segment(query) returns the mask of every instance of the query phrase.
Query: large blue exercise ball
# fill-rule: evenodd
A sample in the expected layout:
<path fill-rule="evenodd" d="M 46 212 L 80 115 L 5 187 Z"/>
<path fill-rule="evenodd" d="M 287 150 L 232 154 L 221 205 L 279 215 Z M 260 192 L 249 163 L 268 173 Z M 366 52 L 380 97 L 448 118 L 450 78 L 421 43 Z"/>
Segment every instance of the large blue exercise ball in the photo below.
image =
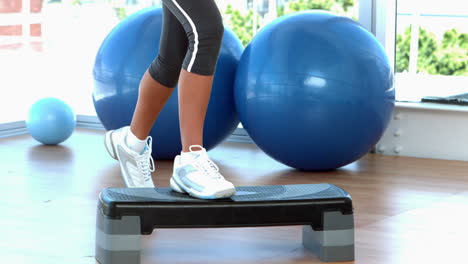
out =
<path fill-rule="evenodd" d="M 328 170 L 338 168 L 357 160 L 369 151 L 381 137 L 389 122 L 394 106 L 395 94 L 393 72 L 385 51 L 373 35 L 358 23 L 349 18 L 338 16 L 326 11 L 308 11 L 293 14 L 279 18 L 263 28 L 246 48 L 239 63 L 235 87 L 235 100 L 241 123 L 256 144 L 271 157 L 289 166 L 302 170 Z"/>
<path fill-rule="evenodd" d="M 93 98 L 95 109 L 100 120 L 107 130 L 116 129 L 130 124 L 137 101 L 139 84 L 141 78 L 148 67 L 158 54 L 160 38 L 162 27 L 162 8 L 148 8 L 129 16 L 113 29 L 103 42 L 97 54 L 93 71 L 95 83 Z M 203 138 L 204 146 L 207 150 L 211 149 L 221 142 L 235 130 L 239 123 L 234 101 L 234 88 L 236 68 L 244 49 L 240 41 L 231 30 L 226 29 L 224 35 L 205 121 Z M 161 112 L 150 133 L 153 138 L 153 157 L 157 159 L 171 159 L 181 152 L 182 147 L 180 139 L 180 134 L 178 114 L 178 92 L 176 88 Z"/>
<path fill-rule="evenodd" d="M 70 106 L 62 100 L 55 98 L 44 98 L 34 103 L 29 110 L 26 122 L 26 126 L 28 131 L 34 139 L 45 145 L 56 145 L 68 139 L 72 134 L 76 126 L 76 115 Z"/>

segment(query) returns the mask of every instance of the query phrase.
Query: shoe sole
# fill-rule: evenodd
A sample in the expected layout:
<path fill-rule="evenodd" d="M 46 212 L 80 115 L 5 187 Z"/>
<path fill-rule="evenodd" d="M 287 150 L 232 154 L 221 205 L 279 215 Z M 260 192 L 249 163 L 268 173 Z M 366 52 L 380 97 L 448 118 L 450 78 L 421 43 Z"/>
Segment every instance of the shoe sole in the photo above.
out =
<path fill-rule="evenodd" d="M 173 178 L 172 176 L 170 179 L 170 187 L 175 191 L 181 193 L 185 193 L 187 192 L 183 190 L 179 185 L 180 184 L 177 184 Z"/>
<path fill-rule="evenodd" d="M 106 149 L 108 153 L 113 159 L 118 160 L 117 154 L 116 154 L 112 138 L 112 135 L 115 130 L 110 130 L 112 131 L 108 131 L 105 135 L 105 137 L 104 144 Z"/>
<path fill-rule="evenodd" d="M 177 177 L 176 178 L 174 174 L 173 175 L 170 180 L 170 185 L 173 190 L 180 193 L 188 193 L 190 196 L 201 199 L 217 199 L 228 198 L 235 194 L 235 190 L 229 189 L 219 191 L 211 195 L 204 195 L 196 190 L 193 189 L 185 186 L 178 182 Z"/>

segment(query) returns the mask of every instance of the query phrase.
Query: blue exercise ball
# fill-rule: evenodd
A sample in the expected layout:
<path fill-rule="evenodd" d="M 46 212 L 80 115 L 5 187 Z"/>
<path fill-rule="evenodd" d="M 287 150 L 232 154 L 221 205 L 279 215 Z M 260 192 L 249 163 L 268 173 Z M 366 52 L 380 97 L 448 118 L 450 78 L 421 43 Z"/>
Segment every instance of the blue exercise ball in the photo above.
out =
<path fill-rule="evenodd" d="M 246 48 L 238 66 L 235 88 L 235 101 L 241 122 L 255 143 L 267 154 L 278 161 L 301 170 L 328 170 L 338 168 L 357 160 L 368 152 L 381 137 L 389 122 L 394 106 L 395 94 L 393 72 L 383 48 L 372 34 L 358 23 L 349 18 L 338 16 L 326 11 L 308 11 L 293 14 L 279 18 L 263 28 Z"/>
<path fill-rule="evenodd" d="M 64 141 L 70 137 L 76 126 L 76 117 L 74 112 L 70 106 L 62 100 L 55 98 L 46 98 L 36 101 L 29 110 L 26 125 L 28 131 L 32 136 L 35 139 L 45 145 L 55 145 Z"/>
<path fill-rule="evenodd" d="M 130 124 L 137 101 L 139 84 L 141 78 L 150 64 L 158 54 L 163 19 L 161 8 L 147 8 L 128 17 L 113 29 L 103 42 L 96 57 L 93 71 L 95 83 L 93 98 L 95 109 L 100 120 L 107 130 L 116 129 Z M 238 116 L 235 108 L 234 95 L 235 72 L 244 48 L 239 40 L 231 30 L 226 29 L 224 35 L 205 121 L 204 126 L 204 147 L 208 150 L 213 148 L 233 132 L 239 124 Z M 178 92 L 176 88 L 161 112 L 150 133 L 153 138 L 153 158 L 158 159 L 172 159 L 182 150 L 178 114 Z"/>

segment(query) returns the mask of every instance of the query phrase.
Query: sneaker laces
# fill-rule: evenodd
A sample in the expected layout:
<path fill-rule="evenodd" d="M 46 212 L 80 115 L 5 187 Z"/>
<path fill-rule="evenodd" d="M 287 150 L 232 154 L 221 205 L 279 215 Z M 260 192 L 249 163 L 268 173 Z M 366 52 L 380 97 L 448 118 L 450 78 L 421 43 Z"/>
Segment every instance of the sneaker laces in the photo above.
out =
<path fill-rule="evenodd" d="M 150 135 L 148 138 L 146 147 L 150 150 L 146 150 L 143 154 L 137 156 L 136 160 L 139 168 L 144 176 L 144 180 L 145 182 L 151 180 L 151 173 L 155 171 L 154 159 L 151 155 L 152 151 L 152 138 Z"/>
<path fill-rule="evenodd" d="M 203 171 L 204 171 L 205 175 L 207 175 L 214 179 L 219 179 L 223 178 L 221 174 L 219 173 L 219 169 L 217 165 L 211 160 L 209 158 L 207 155 L 202 155 L 194 159 L 198 162 L 196 162 Z M 193 145 L 189 147 L 189 151 L 194 152 L 191 147 L 198 147 L 204 150 L 205 150 L 202 146 L 198 145 Z"/>
<path fill-rule="evenodd" d="M 204 172 L 212 178 L 215 179 L 221 179 L 222 177 L 220 173 L 219 174 L 219 169 L 217 165 L 212 161 L 208 158 L 206 158 L 201 160 L 202 167 L 204 171 Z"/>

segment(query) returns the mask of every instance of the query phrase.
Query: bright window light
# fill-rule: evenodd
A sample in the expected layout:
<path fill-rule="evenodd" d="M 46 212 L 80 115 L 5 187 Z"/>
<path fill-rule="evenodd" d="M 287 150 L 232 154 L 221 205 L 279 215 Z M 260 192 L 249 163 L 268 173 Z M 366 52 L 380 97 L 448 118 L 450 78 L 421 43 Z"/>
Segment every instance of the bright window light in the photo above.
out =
<path fill-rule="evenodd" d="M 465 1 L 456 0 L 436 1 L 410 0 L 398 0 L 397 13 L 396 61 L 395 62 L 396 74 L 397 100 L 402 101 L 419 102 L 423 97 L 430 96 L 444 97 L 459 94 L 468 93 L 468 15 Z"/>

